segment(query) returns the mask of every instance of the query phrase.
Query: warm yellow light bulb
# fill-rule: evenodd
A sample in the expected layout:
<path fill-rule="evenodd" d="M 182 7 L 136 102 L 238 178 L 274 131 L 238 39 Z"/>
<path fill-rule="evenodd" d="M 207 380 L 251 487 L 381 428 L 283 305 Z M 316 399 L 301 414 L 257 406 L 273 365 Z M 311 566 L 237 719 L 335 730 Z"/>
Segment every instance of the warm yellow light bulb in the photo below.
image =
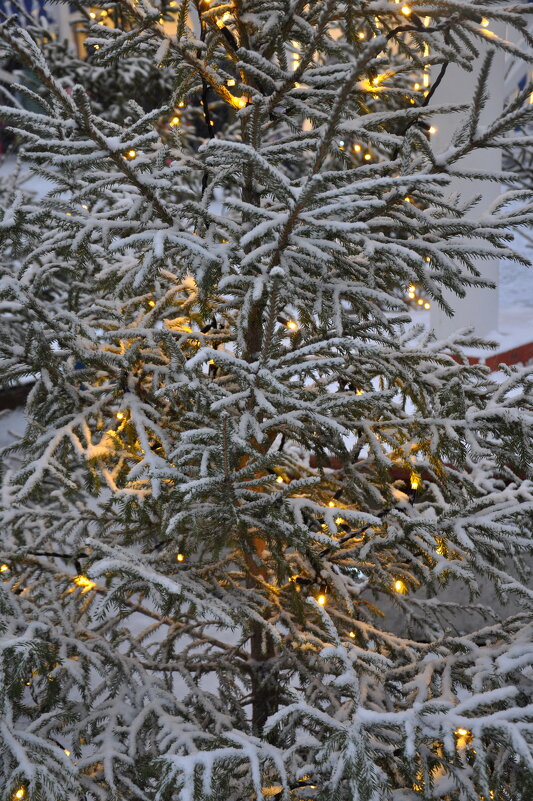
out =
<path fill-rule="evenodd" d="M 424 309 L 429 310 L 430 308 L 430 303 L 426 301 L 424 304 Z"/>
<path fill-rule="evenodd" d="M 470 735 L 470 731 L 466 729 L 462 728 L 458 728 L 455 732 L 456 735 L 462 737 L 466 737 Z"/>
<path fill-rule="evenodd" d="M 412 12 L 411 13 L 411 9 L 408 5 L 404 5 L 401 9 L 402 14 L 406 16 L 409 16 Z"/>
<path fill-rule="evenodd" d="M 156 302 L 153 300 L 149 300 L 148 303 L 149 306 L 153 308 L 154 306 L 155 308 Z"/>
<path fill-rule="evenodd" d="M 131 160 L 135 159 L 137 155 L 137 153 L 135 149 L 130 149 L 127 153 L 127 158 Z"/>
<path fill-rule="evenodd" d="M 70 750 L 66 749 L 64 749 L 64 751 L 65 755 L 70 756 Z"/>
<path fill-rule="evenodd" d="M 420 299 L 417 300 L 417 304 L 421 306 L 425 303 L 424 302 L 423 299 L 418 298 Z"/>
<path fill-rule="evenodd" d="M 480 23 L 482 27 L 488 27 L 490 23 L 490 21 L 486 18 L 482 18 L 481 23 Z"/>
<path fill-rule="evenodd" d="M 326 598 L 325 594 L 319 594 L 316 600 L 318 604 L 322 606 L 324 606 L 326 603 Z"/>
<path fill-rule="evenodd" d="M 82 593 L 88 592 L 96 587 L 96 583 L 92 581 L 86 576 L 82 575 L 78 575 L 72 579 L 74 583 L 78 586 L 83 588 Z"/>
<path fill-rule="evenodd" d="M 237 108 L 242 109 L 246 107 L 247 103 L 247 98 L 245 97 L 241 97 L 239 98 L 234 98 L 235 104 Z"/>
<path fill-rule="evenodd" d="M 7 564 L 1 564 L 0 567 L 0 572 L 4 572 L 9 571 L 10 568 L 9 567 Z"/>
<path fill-rule="evenodd" d="M 401 594 L 405 594 L 407 590 L 407 588 L 403 581 L 398 579 L 394 583 L 393 587 L 396 592 Z"/>
<path fill-rule="evenodd" d="M 414 90 L 419 91 L 421 88 L 421 84 L 417 82 L 414 85 Z"/>
<path fill-rule="evenodd" d="M 180 122 L 180 118 L 177 114 L 170 119 L 169 124 L 172 128 L 173 127 L 179 126 Z"/>
<path fill-rule="evenodd" d="M 297 322 L 295 321 L 289 320 L 291 321 L 287 321 L 286 326 L 288 328 L 291 330 L 297 330 L 298 328 L 299 327 Z"/>
<path fill-rule="evenodd" d="M 236 85 L 236 80 L 234 79 L 228 79 L 226 83 L 228 85 L 226 86 L 232 87 Z"/>
<path fill-rule="evenodd" d="M 183 562 L 185 559 L 185 557 L 183 553 L 178 553 L 176 556 L 176 560 L 179 562 Z"/>
<path fill-rule="evenodd" d="M 365 33 L 362 31 L 361 30 L 358 34 L 358 37 L 360 40 L 364 40 L 365 38 Z"/>
<path fill-rule="evenodd" d="M 123 412 L 119 411 L 115 415 L 118 420 L 122 420 L 125 418 L 125 414 Z"/>
<path fill-rule="evenodd" d="M 409 284 L 408 291 L 410 293 L 414 293 L 416 290 L 416 285 L 412 284 L 410 286 Z"/>
<path fill-rule="evenodd" d="M 284 480 L 282 476 L 277 476 L 276 481 L 276 483 L 283 484 L 284 482 Z"/>
<path fill-rule="evenodd" d="M 405 196 L 407 197 L 404 197 L 404 201 L 408 203 L 411 203 L 412 201 L 410 197 L 409 196 Z"/>
<path fill-rule="evenodd" d="M 420 476 L 414 473 L 411 476 L 410 481 L 411 489 L 416 490 L 420 488 L 421 484 L 421 480 Z"/>
<path fill-rule="evenodd" d="M 331 508 L 335 507 L 336 505 L 336 503 L 332 500 L 328 502 L 328 506 Z"/>
<path fill-rule="evenodd" d="M 367 161 L 371 160 L 372 157 L 370 153 L 366 153 L 364 156 L 364 160 L 368 160 Z"/>
<path fill-rule="evenodd" d="M 14 797 L 16 799 L 22 799 L 26 795 L 26 791 L 25 787 L 21 787 L 15 792 Z"/>
<path fill-rule="evenodd" d="M 354 150 L 354 152 L 360 152 L 361 150 L 361 145 L 357 144 L 355 144 L 353 148 Z"/>
<path fill-rule="evenodd" d="M 431 126 L 428 131 L 429 134 L 432 135 L 436 133 L 437 132 L 437 128 L 435 126 Z"/>
<path fill-rule="evenodd" d="M 96 13 L 94 12 L 90 12 L 89 15 L 91 19 L 95 19 L 96 17 Z"/>
<path fill-rule="evenodd" d="M 349 635 L 351 638 L 355 638 L 355 632 L 351 631 L 350 630 Z"/>

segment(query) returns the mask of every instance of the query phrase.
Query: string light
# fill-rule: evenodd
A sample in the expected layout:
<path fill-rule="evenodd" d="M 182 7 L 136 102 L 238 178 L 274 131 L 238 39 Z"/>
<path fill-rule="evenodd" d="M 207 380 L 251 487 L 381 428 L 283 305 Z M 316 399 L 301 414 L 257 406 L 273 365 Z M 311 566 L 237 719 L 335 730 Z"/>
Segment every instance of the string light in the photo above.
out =
<path fill-rule="evenodd" d="M 421 306 L 425 303 L 424 302 L 423 299 L 419 298 L 417 301 L 417 304 Z"/>
<path fill-rule="evenodd" d="M 22 786 L 15 792 L 14 797 L 16 799 L 23 799 L 26 794 L 26 788 Z"/>
<path fill-rule="evenodd" d="M 402 14 L 406 16 L 410 16 L 411 12 L 411 9 L 408 5 L 404 5 L 401 9 Z"/>
<path fill-rule="evenodd" d="M 480 23 L 482 27 L 486 27 L 485 28 L 489 26 L 490 22 L 487 18 L 482 18 L 481 23 Z"/>
<path fill-rule="evenodd" d="M 419 91 L 421 88 L 421 84 L 417 82 L 414 85 L 414 89 L 415 91 Z"/>
<path fill-rule="evenodd" d="M 10 570 L 10 567 L 6 564 L 1 564 L 0 567 L 0 572 L 5 572 Z"/>
<path fill-rule="evenodd" d="M 63 749 L 65 754 L 65 755 L 70 756 L 70 752 L 71 753 L 68 749 Z"/>
<path fill-rule="evenodd" d="M 242 97 L 238 98 L 234 98 L 234 106 L 237 108 L 242 109 L 246 107 L 248 101 L 246 97 Z"/>
<path fill-rule="evenodd" d="M 361 149 L 361 145 L 357 144 L 356 143 L 353 147 L 354 152 L 360 152 L 362 148 Z"/>
<path fill-rule="evenodd" d="M 462 737 L 466 737 L 470 736 L 470 731 L 466 729 L 462 728 L 460 728 L 455 731 L 455 735 Z"/>
<path fill-rule="evenodd" d="M 395 591 L 400 594 L 404 594 L 407 592 L 407 588 L 405 584 L 402 580 L 398 579 L 399 580 L 395 580 L 393 586 Z"/>
<path fill-rule="evenodd" d="M 125 418 L 125 414 L 123 412 L 119 411 L 115 415 L 118 420 L 122 420 Z"/>
<path fill-rule="evenodd" d="M 89 15 L 91 19 L 95 19 L 96 17 L 96 13 L 94 12 L 90 12 Z"/>
<path fill-rule="evenodd" d="M 86 576 L 82 575 L 78 575 L 72 579 L 74 583 L 78 586 L 83 588 L 82 590 L 82 594 L 88 592 L 96 587 L 96 583 L 92 581 Z"/>
<path fill-rule="evenodd" d="M 355 632 L 351 631 L 349 633 L 349 637 L 351 638 L 355 638 Z"/>
<path fill-rule="evenodd" d="M 232 87 L 236 85 L 236 80 L 234 79 L 228 79 L 226 83 L 228 85 L 226 86 Z"/>
<path fill-rule="evenodd" d="M 410 485 L 412 490 L 417 490 L 420 488 L 421 484 L 421 478 L 418 474 L 414 473 L 412 473 L 410 479 Z"/>
<path fill-rule="evenodd" d="M 297 322 L 295 321 L 290 320 L 286 322 L 286 327 L 290 329 L 291 330 L 297 330 L 299 327 Z"/>
<path fill-rule="evenodd" d="M 437 128 L 435 126 L 431 126 L 428 131 L 429 134 L 432 135 L 436 133 L 437 132 Z"/>
<path fill-rule="evenodd" d="M 364 40 L 365 38 L 365 33 L 362 31 L 361 30 L 358 34 L 358 37 L 360 40 Z"/>
<path fill-rule="evenodd" d="M 371 160 L 372 156 L 370 153 L 366 153 L 364 156 L 364 160 L 368 161 Z"/>
<path fill-rule="evenodd" d="M 424 304 L 424 309 L 429 310 L 430 308 L 430 304 L 427 300 Z"/>
<path fill-rule="evenodd" d="M 183 553 L 178 553 L 176 556 L 176 561 L 181 562 L 185 561 L 185 557 Z"/>
<path fill-rule="evenodd" d="M 155 308 L 156 302 L 152 299 L 148 301 L 148 305 L 153 308 L 154 306 Z"/>
<path fill-rule="evenodd" d="M 129 160 L 132 160 L 136 158 L 137 154 L 136 150 L 134 149 L 129 149 L 131 150 L 127 151 L 125 158 Z"/>
<path fill-rule="evenodd" d="M 321 606 L 325 606 L 326 602 L 326 595 L 324 594 L 319 594 L 316 599 L 317 603 Z"/>
<path fill-rule="evenodd" d="M 334 501 L 329 501 L 328 503 L 328 507 L 333 508 L 337 505 L 336 504 Z"/>
<path fill-rule="evenodd" d="M 284 480 L 282 476 L 278 475 L 275 480 L 276 480 L 276 483 L 281 484 L 285 483 L 284 482 Z"/>
<path fill-rule="evenodd" d="M 177 114 L 170 119 L 169 124 L 172 128 L 173 127 L 179 126 L 180 122 L 181 121 L 179 116 Z"/>

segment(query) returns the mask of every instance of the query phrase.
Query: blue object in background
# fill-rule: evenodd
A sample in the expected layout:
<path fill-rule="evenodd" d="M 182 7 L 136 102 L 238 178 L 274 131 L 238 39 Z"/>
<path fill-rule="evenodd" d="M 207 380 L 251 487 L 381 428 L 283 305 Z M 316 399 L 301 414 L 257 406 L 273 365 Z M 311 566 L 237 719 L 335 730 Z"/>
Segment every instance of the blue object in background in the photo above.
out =
<path fill-rule="evenodd" d="M 26 12 L 36 20 L 46 19 L 49 23 L 52 19 L 47 10 L 47 0 L 19 0 L 20 5 L 24 8 Z M 18 17 L 19 22 L 22 26 L 26 26 L 27 22 L 14 5 L 8 0 L 0 0 L 0 12 L 6 16 L 10 16 L 14 14 Z"/>

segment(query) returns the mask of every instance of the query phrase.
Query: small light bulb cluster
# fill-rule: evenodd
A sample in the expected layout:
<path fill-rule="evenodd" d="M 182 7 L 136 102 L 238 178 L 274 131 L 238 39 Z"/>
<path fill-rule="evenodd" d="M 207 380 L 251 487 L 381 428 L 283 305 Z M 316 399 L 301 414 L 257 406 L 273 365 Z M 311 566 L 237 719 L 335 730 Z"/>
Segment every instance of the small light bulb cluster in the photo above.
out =
<path fill-rule="evenodd" d="M 419 295 L 417 286 L 413 284 L 410 284 L 407 290 L 407 297 L 409 302 L 414 306 L 420 309 L 430 310 L 431 306 L 430 301 L 426 298 Z"/>

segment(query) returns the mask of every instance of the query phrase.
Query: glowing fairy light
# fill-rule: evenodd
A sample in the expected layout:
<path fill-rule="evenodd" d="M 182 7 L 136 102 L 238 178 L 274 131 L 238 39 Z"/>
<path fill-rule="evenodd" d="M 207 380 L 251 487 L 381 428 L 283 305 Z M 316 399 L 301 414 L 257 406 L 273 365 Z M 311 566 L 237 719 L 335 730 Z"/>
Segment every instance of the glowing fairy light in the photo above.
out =
<path fill-rule="evenodd" d="M 9 571 L 10 569 L 9 565 L 5 564 L 1 564 L 0 567 L 0 571 L 1 573 Z"/>
<path fill-rule="evenodd" d="M 118 421 L 122 420 L 126 417 L 125 416 L 124 412 L 120 411 L 118 411 L 115 416 Z"/>
<path fill-rule="evenodd" d="M 285 483 L 284 482 L 284 480 L 282 476 L 277 476 L 275 480 L 276 480 L 276 483 L 281 484 Z"/>
<path fill-rule="evenodd" d="M 298 330 L 299 326 L 297 322 L 292 320 L 290 320 L 286 322 L 286 327 L 294 331 Z"/>
<path fill-rule="evenodd" d="M 435 126 L 431 126 L 428 130 L 428 132 L 430 135 L 434 135 L 437 131 L 438 130 Z"/>
<path fill-rule="evenodd" d="M 401 9 L 401 13 L 405 16 L 410 16 L 412 12 L 410 7 L 408 5 L 404 5 Z"/>
<path fill-rule="evenodd" d="M 86 576 L 82 575 L 78 575 L 72 579 L 74 583 L 78 586 L 82 588 L 82 594 L 90 591 L 96 587 L 96 583 L 92 581 Z"/>
<path fill-rule="evenodd" d="M 181 562 L 185 561 L 185 557 L 183 553 L 178 553 L 176 556 L 176 561 Z"/>
<path fill-rule="evenodd" d="M 412 473 L 410 479 L 410 485 L 412 490 L 417 490 L 420 488 L 421 484 L 421 479 L 419 475 L 415 473 Z"/>
<path fill-rule="evenodd" d="M 353 147 L 354 152 L 358 153 L 361 152 L 361 148 L 362 149 L 360 144 L 355 144 Z"/>
<path fill-rule="evenodd" d="M 318 595 L 316 599 L 317 603 L 321 606 L 325 606 L 326 602 L 326 595 L 322 593 Z"/>
<path fill-rule="evenodd" d="M 407 588 L 405 584 L 402 580 L 398 579 L 396 580 L 395 580 L 393 585 L 394 591 L 400 594 L 404 594 L 407 592 Z"/>
<path fill-rule="evenodd" d="M 175 115 L 170 119 L 169 124 L 171 127 L 175 127 L 179 126 L 181 121 L 179 115 Z"/>
<path fill-rule="evenodd" d="M 366 153 L 364 156 L 364 160 L 368 161 L 372 159 L 372 155 L 370 153 Z"/>

